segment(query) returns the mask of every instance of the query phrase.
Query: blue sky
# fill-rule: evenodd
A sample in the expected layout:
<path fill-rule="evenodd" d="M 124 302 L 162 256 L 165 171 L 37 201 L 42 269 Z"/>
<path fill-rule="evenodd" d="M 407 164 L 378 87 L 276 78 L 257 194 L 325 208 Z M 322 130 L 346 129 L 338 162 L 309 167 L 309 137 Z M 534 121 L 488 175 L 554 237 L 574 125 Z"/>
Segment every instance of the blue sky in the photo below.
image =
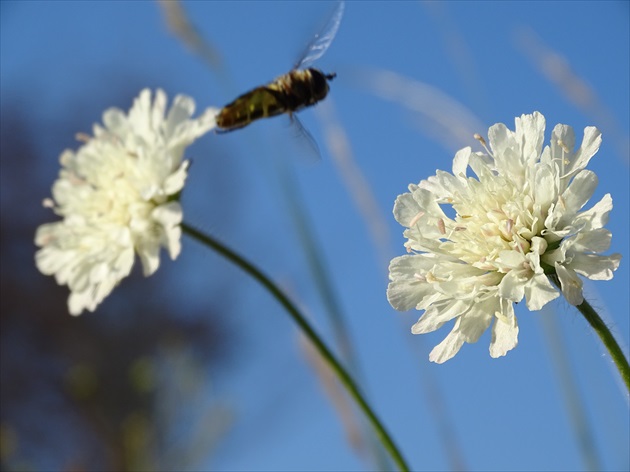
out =
<path fill-rule="evenodd" d="M 412 466 L 419 470 L 448 470 L 456 449 L 469 470 L 579 470 L 585 468 L 552 351 L 559 345 L 568 358 L 602 470 L 629 469 L 628 400 L 601 346 L 579 314 L 564 302 L 552 303 L 551 309 L 532 313 L 519 304 L 519 346 L 502 359 L 489 358 L 489 333 L 442 366 L 428 363 L 428 352 L 448 334 L 446 328 L 422 337 L 409 334 L 419 312 L 396 313 L 386 301 L 387 259 L 404 253 L 402 229 L 390 215 L 396 196 L 439 169 L 449 170 L 455 150 L 476 143 L 451 134 L 456 124 L 481 126 L 469 131 L 485 135 L 488 126 L 501 121 L 513 129 L 514 117 L 537 110 L 547 116 L 547 139 L 556 122 L 573 125 L 579 143 L 584 127 L 594 125 L 603 131 L 603 146 L 588 166 L 600 177 L 593 203 L 610 192 L 615 206 L 608 226 L 613 235 L 611 251 L 624 254 L 613 281 L 585 284 L 588 297 L 604 315 L 625 347 L 629 340 L 629 209 L 630 47 L 628 2 L 348 2 L 337 39 L 315 66 L 338 75 L 325 102 L 299 116 L 322 150 L 321 161 L 304 158 L 304 144 L 294 137 L 285 117 L 262 121 L 234 133 L 207 136 L 188 150 L 194 162 L 183 201 L 186 217 L 256 262 L 293 294 L 328 341 L 334 338 L 304 254 L 277 168 L 287 169 L 302 198 L 300 214 L 308 220 L 344 313 L 358 361 L 361 385 Z M 288 71 L 334 4 L 321 2 L 183 2 L 184 8 L 201 35 L 221 55 L 223 67 L 218 75 L 168 31 L 159 5 L 148 2 L 1 2 L 1 100 L 17 103 L 44 130 L 73 113 L 85 117 L 85 133 L 110 105 L 126 109 L 142 87 L 164 88 L 171 97 L 179 92 L 192 96 L 200 108 L 224 105 L 243 92 Z M 218 372 L 211 372 L 212 394 L 232 404 L 235 421 L 202 464 L 216 470 L 363 470 L 374 467 L 351 450 L 340 421 L 306 357 L 294 325 L 266 293 L 224 261 L 187 241 L 180 259 L 163 267 L 181 313 L 203 306 L 207 278 L 230 280 L 230 327 L 239 355 Z M 73 134 L 52 137 L 44 132 L 35 145 L 50 159 L 32 172 L 33 180 L 53 182 L 62 148 L 75 145 Z M 334 122 L 345 132 L 356 166 L 343 175 L 327 144 L 325 131 Z M 369 221 L 364 218 L 347 183 L 349 178 L 363 180 L 375 201 Z M 390 72 L 400 79 L 398 90 L 375 90 L 374 82 Z M 431 119 L 455 109 L 444 135 Z M 378 245 L 369 229 L 375 225 L 383 229 Z M 439 434 L 446 424 L 452 432 L 445 444 Z M 38 206 L 44 195 L 35 195 L 29 206 Z M 401 99 L 388 99 L 405 86 Z M 207 186 L 221 180 L 220 192 Z"/>

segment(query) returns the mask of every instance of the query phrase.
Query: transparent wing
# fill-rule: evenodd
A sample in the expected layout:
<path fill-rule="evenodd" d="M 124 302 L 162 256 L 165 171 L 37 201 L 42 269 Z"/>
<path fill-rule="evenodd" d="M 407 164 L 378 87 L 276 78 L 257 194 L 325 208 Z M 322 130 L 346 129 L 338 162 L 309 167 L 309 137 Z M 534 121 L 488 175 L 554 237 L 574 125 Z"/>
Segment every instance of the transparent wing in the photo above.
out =
<path fill-rule="evenodd" d="M 324 27 L 313 39 L 306 48 L 299 61 L 295 65 L 294 69 L 305 68 L 323 55 L 331 44 L 338 31 L 345 7 L 345 1 L 340 1 L 335 8 L 330 18 Z"/>
<path fill-rule="evenodd" d="M 316 141 L 295 114 L 290 114 L 290 124 L 293 131 L 294 131 L 296 140 L 300 143 L 300 150 L 312 161 L 317 161 L 321 160 L 321 153 L 318 145 Z"/>

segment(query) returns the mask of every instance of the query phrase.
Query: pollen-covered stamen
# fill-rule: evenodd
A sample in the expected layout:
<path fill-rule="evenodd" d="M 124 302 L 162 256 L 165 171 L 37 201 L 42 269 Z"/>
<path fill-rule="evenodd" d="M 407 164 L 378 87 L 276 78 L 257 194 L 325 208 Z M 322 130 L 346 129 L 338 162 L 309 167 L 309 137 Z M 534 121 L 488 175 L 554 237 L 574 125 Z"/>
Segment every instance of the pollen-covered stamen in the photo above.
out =
<path fill-rule="evenodd" d="M 558 198 L 558 205 L 561 205 L 562 207 L 562 209 L 564 209 L 566 208 L 566 204 L 562 195 L 559 195 Z"/>
<path fill-rule="evenodd" d="M 519 252 L 524 255 L 528 253 L 530 251 L 530 247 L 531 247 L 530 243 L 523 239 L 519 237 L 517 243 L 516 248 L 519 249 Z"/>
<path fill-rule="evenodd" d="M 421 282 L 425 282 L 427 281 L 426 277 L 425 277 L 418 273 L 414 273 L 413 276 L 415 279 Z"/>
<path fill-rule="evenodd" d="M 456 226 L 452 228 L 451 228 L 446 235 L 445 239 L 453 241 L 456 238 L 453 238 L 454 234 L 463 231 L 464 231 L 468 228 L 461 226 Z M 446 227 L 444 227 L 445 233 L 446 231 Z"/>
<path fill-rule="evenodd" d="M 440 217 L 437 221 L 437 226 L 440 233 L 440 234 L 444 235 L 446 234 L 446 230 L 444 220 L 441 218 Z"/>
<path fill-rule="evenodd" d="M 413 217 L 409 223 L 409 227 L 415 226 L 417 224 L 421 217 L 425 215 L 425 213 L 426 212 L 420 211 Z"/>
<path fill-rule="evenodd" d="M 511 303 L 510 302 L 504 299 L 500 299 L 499 304 L 500 310 L 495 311 L 494 315 L 497 319 L 501 321 L 509 324 L 511 322 L 510 321 L 505 314 L 507 310 L 507 305 Z"/>
<path fill-rule="evenodd" d="M 482 233 L 485 238 L 491 238 L 495 236 L 496 236 L 496 232 L 494 228 L 490 228 L 486 225 L 485 225 L 480 228 L 480 229 Z"/>
<path fill-rule="evenodd" d="M 426 275 L 425 278 L 426 282 L 431 283 L 435 283 L 444 281 L 440 278 L 436 277 L 433 273 L 429 271 Z"/>
<path fill-rule="evenodd" d="M 512 231 L 514 224 L 514 222 L 511 218 L 506 221 L 506 230 L 509 235 Z"/>
<path fill-rule="evenodd" d="M 480 134 L 476 133 L 472 136 L 478 141 L 479 141 L 488 154 L 488 155 L 493 156 L 492 152 L 490 150 L 487 145 L 485 140 Z"/>
<path fill-rule="evenodd" d="M 570 151 L 567 145 L 560 139 L 558 139 L 557 142 L 558 145 L 562 148 L 564 152 L 568 154 Z"/>
<path fill-rule="evenodd" d="M 561 174 L 560 178 L 562 179 L 567 177 L 571 174 L 565 174 L 565 166 L 569 165 L 570 161 L 566 156 L 566 155 L 570 154 L 570 150 L 566 144 L 560 139 L 557 139 L 556 142 L 558 146 L 562 149 L 562 156 L 560 160 L 561 170 Z"/>
<path fill-rule="evenodd" d="M 91 138 L 92 137 L 85 133 L 80 132 L 75 134 L 75 138 L 77 141 L 86 143 L 90 141 Z"/>
<path fill-rule="evenodd" d="M 66 180 L 71 184 L 75 186 L 81 186 L 85 184 L 86 183 L 86 179 L 75 172 L 68 172 L 66 176 Z"/>

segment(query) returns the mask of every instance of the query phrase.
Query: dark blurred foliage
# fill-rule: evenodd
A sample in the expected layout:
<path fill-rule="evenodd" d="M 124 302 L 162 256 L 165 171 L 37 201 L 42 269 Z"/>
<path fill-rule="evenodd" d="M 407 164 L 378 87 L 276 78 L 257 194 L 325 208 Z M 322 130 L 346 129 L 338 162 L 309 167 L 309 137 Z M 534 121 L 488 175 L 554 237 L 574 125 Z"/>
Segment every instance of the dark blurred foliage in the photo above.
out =
<path fill-rule="evenodd" d="M 95 312 L 73 317 L 67 313 L 67 287 L 59 287 L 53 278 L 40 275 L 34 264 L 34 234 L 38 225 L 55 219 L 50 210 L 42 208 L 41 199 L 50 195 L 50 188 L 58 170 L 51 163 L 71 141 L 77 131 L 88 131 L 102 111 L 93 112 L 98 105 L 75 107 L 76 112 L 64 114 L 63 121 L 40 126 L 38 115 L 27 115 L 19 99 L 4 92 L 1 113 L 0 309 L 1 374 L 0 455 L 2 470 L 172 470 L 197 469 L 230 424 L 231 412 L 222 401 L 211 396 L 209 370 L 228 354 L 223 338 L 228 327 L 222 324 L 227 310 L 217 289 L 212 295 L 212 306 L 188 309 L 186 304 L 181 305 L 185 316 L 160 300 L 159 294 L 168 293 L 166 270 L 177 270 L 177 263 L 165 263 L 155 276 L 145 280 L 136 264 L 135 270 Z M 114 103 L 129 103 L 140 89 L 127 85 L 128 93 L 114 87 L 108 89 Z M 37 143 L 59 146 L 44 156 Z"/>

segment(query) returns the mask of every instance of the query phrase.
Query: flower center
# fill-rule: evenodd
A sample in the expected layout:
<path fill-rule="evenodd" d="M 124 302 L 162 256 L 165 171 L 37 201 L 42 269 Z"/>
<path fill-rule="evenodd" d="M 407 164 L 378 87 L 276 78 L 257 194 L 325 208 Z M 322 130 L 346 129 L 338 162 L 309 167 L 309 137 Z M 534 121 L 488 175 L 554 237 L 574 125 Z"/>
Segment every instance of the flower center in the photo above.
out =
<path fill-rule="evenodd" d="M 452 202 L 452 208 L 457 212 L 453 220 L 449 220 L 450 224 L 441 219 L 436 223 L 443 237 L 441 246 L 451 254 L 463 261 L 483 270 L 505 272 L 505 268 L 496 261 L 503 251 L 515 251 L 525 256 L 531 250 L 531 239 L 539 233 L 538 222 L 534 215 L 533 200 L 527 195 L 519 194 L 513 186 L 506 181 L 496 183 L 496 179 L 488 184 L 474 180 L 475 185 L 470 187 L 475 189 L 474 198 L 460 198 Z"/>

